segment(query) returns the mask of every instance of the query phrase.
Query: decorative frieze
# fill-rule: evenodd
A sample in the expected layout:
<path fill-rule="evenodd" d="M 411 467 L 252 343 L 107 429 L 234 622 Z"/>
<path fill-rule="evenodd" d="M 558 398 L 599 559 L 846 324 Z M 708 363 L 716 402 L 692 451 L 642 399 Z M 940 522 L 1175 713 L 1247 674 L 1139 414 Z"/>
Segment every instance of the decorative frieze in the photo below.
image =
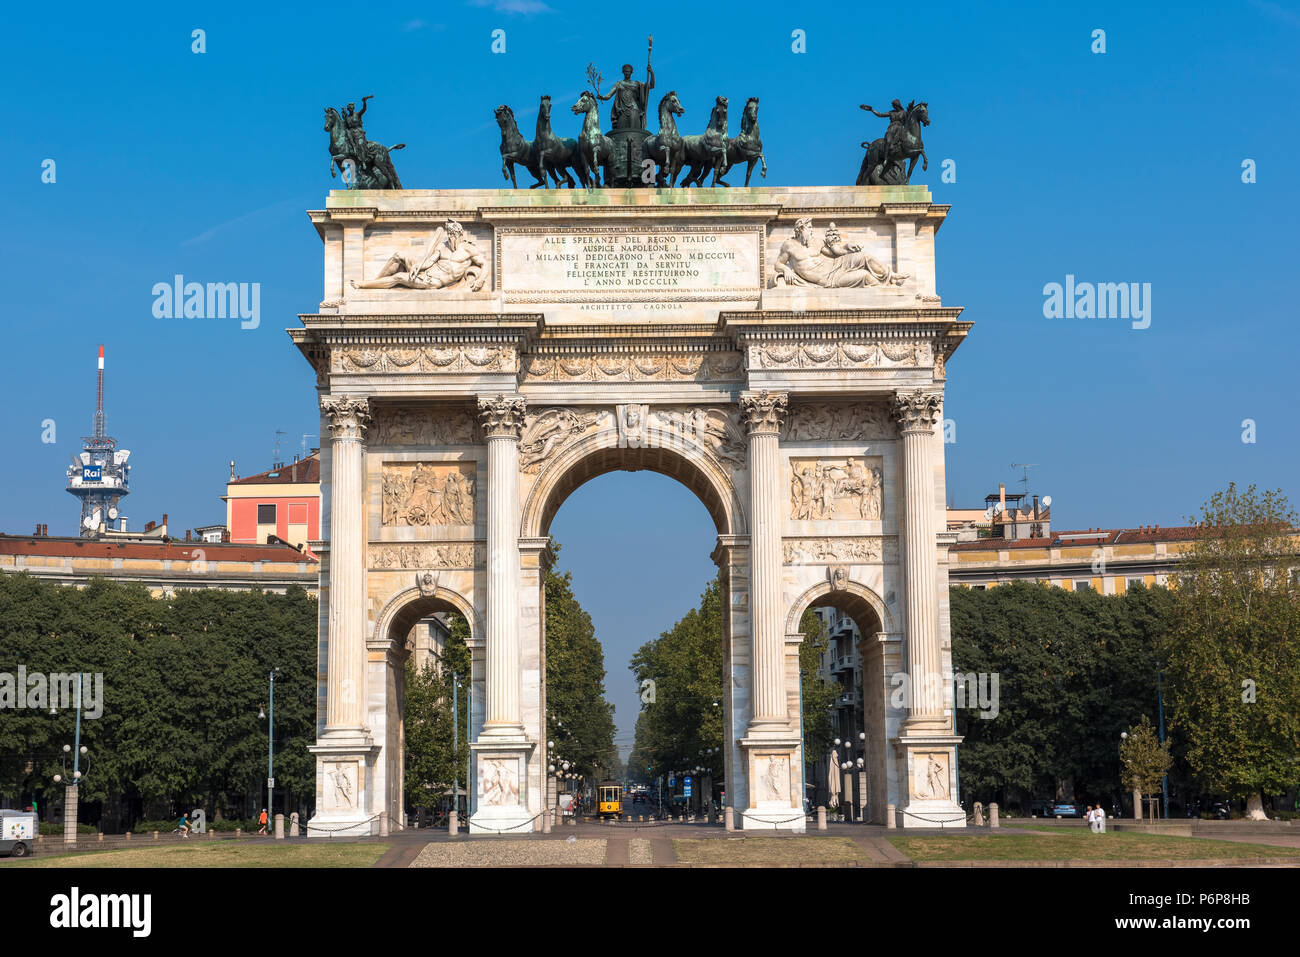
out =
<path fill-rule="evenodd" d="M 477 444 L 478 426 L 473 414 L 462 408 L 412 407 L 379 406 L 375 409 L 373 421 L 367 432 L 368 445 L 372 448 L 380 446 L 417 446 L 432 447 Z"/>
<path fill-rule="evenodd" d="M 370 546 L 368 567 L 375 569 L 468 569 L 483 566 L 482 546 L 476 543 L 453 543 L 449 544 L 383 544 Z"/>
<path fill-rule="evenodd" d="M 934 350 L 931 343 L 914 341 L 876 341 L 864 340 L 818 341 L 762 343 L 749 346 L 751 367 L 763 369 L 806 368 L 860 368 L 929 367 L 934 363 Z"/>
<path fill-rule="evenodd" d="M 500 372 L 509 373 L 518 371 L 518 357 L 515 348 L 502 346 L 427 345 L 423 346 L 373 346 L 339 347 L 332 350 L 330 369 L 335 373 L 371 374 L 380 373 L 442 373 L 447 374 Z"/>
<path fill-rule="evenodd" d="M 743 357 L 737 352 L 699 352 L 596 353 L 556 356 L 548 355 L 530 355 L 523 358 L 522 381 L 570 382 L 711 381 L 738 381 L 744 377 Z"/>
<path fill-rule="evenodd" d="M 814 441 L 861 440 L 893 437 L 894 429 L 886 407 L 882 404 L 862 402 L 848 403 L 816 403 L 809 402 L 791 404 L 783 440 L 788 441 Z"/>
<path fill-rule="evenodd" d="M 864 563 L 879 562 L 882 558 L 882 539 L 878 537 L 859 537 L 810 537 L 786 538 L 783 542 L 783 564 Z"/>
<path fill-rule="evenodd" d="M 474 525 L 474 465 L 461 463 L 441 464 L 417 462 L 384 465 L 382 471 L 382 497 L 381 524 L 389 526 Z"/>

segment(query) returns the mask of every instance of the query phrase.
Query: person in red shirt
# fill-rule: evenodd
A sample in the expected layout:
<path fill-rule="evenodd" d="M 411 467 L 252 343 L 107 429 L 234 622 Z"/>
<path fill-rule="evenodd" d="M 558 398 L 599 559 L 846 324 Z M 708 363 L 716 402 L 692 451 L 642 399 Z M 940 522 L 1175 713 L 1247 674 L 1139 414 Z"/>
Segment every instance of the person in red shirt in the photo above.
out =
<path fill-rule="evenodd" d="M 266 808 L 263 808 L 259 817 L 259 823 L 260 827 L 258 833 L 260 835 L 267 834 L 268 816 Z"/>

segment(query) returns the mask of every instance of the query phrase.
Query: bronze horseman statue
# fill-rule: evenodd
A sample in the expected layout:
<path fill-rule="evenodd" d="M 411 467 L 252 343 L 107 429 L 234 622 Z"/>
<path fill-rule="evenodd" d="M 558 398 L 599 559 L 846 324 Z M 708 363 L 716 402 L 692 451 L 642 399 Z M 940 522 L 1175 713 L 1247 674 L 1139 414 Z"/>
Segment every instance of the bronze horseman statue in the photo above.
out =
<path fill-rule="evenodd" d="M 362 97 L 361 110 L 355 110 L 355 103 L 349 103 L 342 112 L 330 107 L 326 108 L 324 128 L 330 135 L 331 177 L 342 171 L 349 186 L 361 189 L 401 189 L 402 185 L 389 156 L 390 150 L 404 149 L 405 143 L 389 147 L 367 141 L 363 125 L 363 118 L 372 95 Z"/>
<path fill-rule="evenodd" d="M 929 167 L 920 130 L 929 123 L 927 103 L 911 101 L 905 108 L 898 99 L 894 99 L 888 112 L 877 112 L 868 104 L 860 108 L 890 122 L 883 138 L 860 144 L 868 151 L 863 159 L 855 185 L 907 185 L 919 157 L 924 171 Z M 904 172 L 903 166 L 904 161 L 911 161 Z"/>

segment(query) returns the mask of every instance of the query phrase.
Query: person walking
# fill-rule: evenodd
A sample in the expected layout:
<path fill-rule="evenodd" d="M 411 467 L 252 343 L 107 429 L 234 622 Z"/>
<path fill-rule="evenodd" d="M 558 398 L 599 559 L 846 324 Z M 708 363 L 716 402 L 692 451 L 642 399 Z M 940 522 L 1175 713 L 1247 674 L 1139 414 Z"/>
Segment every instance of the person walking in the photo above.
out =
<path fill-rule="evenodd" d="M 258 835 L 267 835 L 268 818 L 267 808 L 262 808 L 259 818 L 259 828 Z"/>
<path fill-rule="evenodd" d="M 1086 820 L 1087 820 L 1091 831 L 1095 833 L 1097 832 L 1097 825 L 1096 821 L 1095 810 L 1091 804 L 1087 806 Z"/>
<path fill-rule="evenodd" d="M 1094 820 L 1096 825 L 1095 830 L 1102 834 L 1106 833 L 1106 815 L 1103 806 L 1099 804 L 1096 808 L 1094 814 Z"/>

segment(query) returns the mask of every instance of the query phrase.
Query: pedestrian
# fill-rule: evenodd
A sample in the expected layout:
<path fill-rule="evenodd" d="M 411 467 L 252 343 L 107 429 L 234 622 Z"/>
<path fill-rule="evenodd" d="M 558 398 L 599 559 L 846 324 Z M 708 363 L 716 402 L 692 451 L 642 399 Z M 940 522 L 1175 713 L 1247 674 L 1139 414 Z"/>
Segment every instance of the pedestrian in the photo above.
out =
<path fill-rule="evenodd" d="M 1096 808 L 1094 813 L 1095 815 L 1094 820 L 1096 825 L 1095 830 L 1099 833 L 1105 834 L 1106 830 L 1105 826 L 1106 820 L 1106 815 L 1103 806 L 1099 804 Z"/>
<path fill-rule="evenodd" d="M 266 808 L 262 808 L 258 821 L 260 826 L 258 833 L 259 835 L 263 835 L 267 834 L 268 816 Z"/>
<path fill-rule="evenodd" d="M 1091 831 L 1095 833 L 1097 832 L 1097 827 L 1094 808 L 1091 804 L 1087 806 L 1086 820 L 1087 820 Z"/>
<path fill-rule="evenodd" d="M 178 830 L 181 831 L 183 838 L 188 838 L 190 831 L 190 823 L 187 813 L 183 812 L 178 825 Z"/>

